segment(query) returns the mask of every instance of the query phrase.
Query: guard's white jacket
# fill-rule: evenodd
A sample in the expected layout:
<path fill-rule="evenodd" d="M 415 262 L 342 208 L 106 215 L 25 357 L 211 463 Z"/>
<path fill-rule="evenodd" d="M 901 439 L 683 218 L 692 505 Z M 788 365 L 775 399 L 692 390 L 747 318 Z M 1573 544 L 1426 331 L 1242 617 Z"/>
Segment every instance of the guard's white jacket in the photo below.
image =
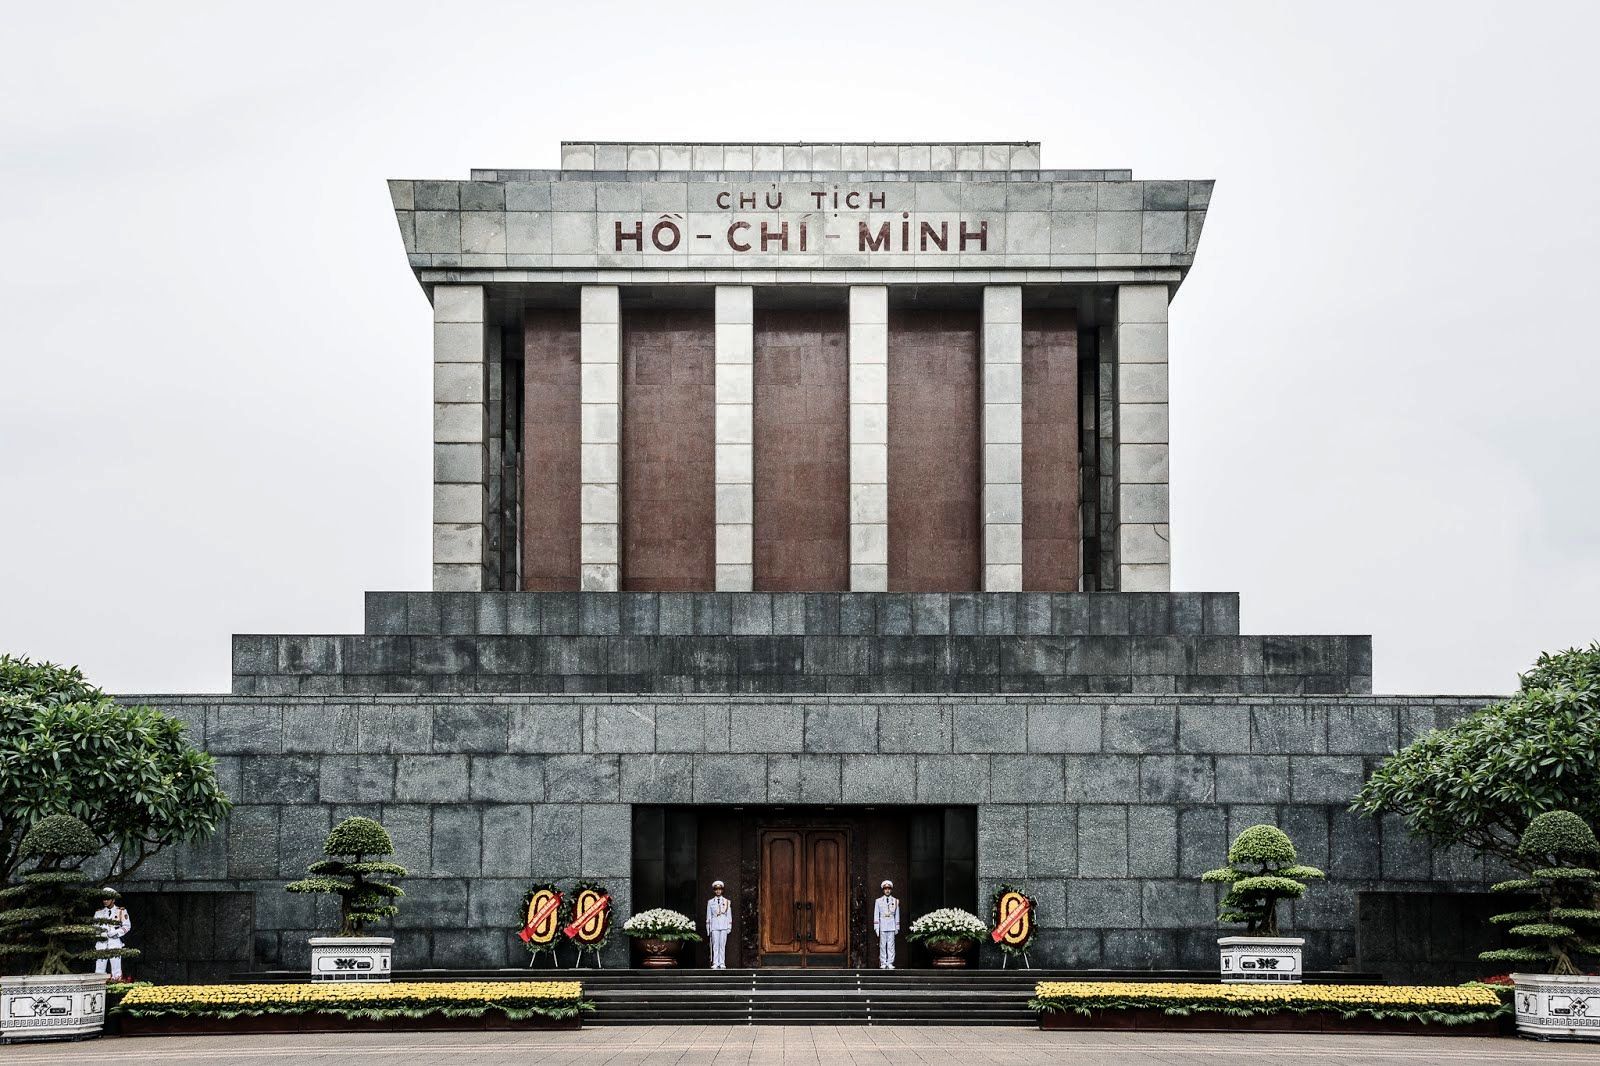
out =
<path fill-rule="evenodd" d="M 893 895 L 886 897 L 880 896 L 875 900 L 873 925 L 875 932 L 880 934 L 888 932 L 897 932 L 900 928 L 900 903 Z"/>
<path fill-rule="evenodd" d="M 719 897 L 714 896 L 707 900 L 706 923 L 707 932 L 726 931 L 731 931 L 732 925 L 731 910 L 731 903 L 725 896 Z"/>
<path fill-rule="evenodd" d="M 96 910 L 94 917 L 95 923 L 101 930 L 101 942 L 106 947 L 123 947 L 122 939 L 131 931 L 131 920 L 127 910 L 117 906 Z"/>

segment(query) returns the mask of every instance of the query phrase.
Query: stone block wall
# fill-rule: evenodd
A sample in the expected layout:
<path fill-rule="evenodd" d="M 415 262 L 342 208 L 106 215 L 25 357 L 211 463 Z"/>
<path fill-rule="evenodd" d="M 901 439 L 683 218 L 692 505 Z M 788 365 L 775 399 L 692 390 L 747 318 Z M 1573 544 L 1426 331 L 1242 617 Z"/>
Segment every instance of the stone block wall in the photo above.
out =
<path fill-rule="evenodd" d="M 1240 636 L 1236 593 L 793 593 L 371 593 L 365 635 L 238 635 L 233 642 L 234 693 L 241 695 L 546 692 L 795 693 L 805 692 L 1340 693 L 1371 691 L 1370 636 Z"/>
<path fill-rule="evenodd" d="M 688 697 L 654 696 L 128 696 L 186 719 L 195 740 L 214 754 L 236 806 L 224 830 L 203 845 L 173 849 L 145 866 L 134 889 L 254 893 L 257 965 L 303 965 L 306 937 L 332 922 L 331 904 L 281 890 L 317 856 L 324 833 L 338 818 L 361 813 L 385 822 L 412 877 L 395 930 L 399 966 L 521 966 L 526 957 L 513 932 L 522 891 L 533 877 L 603 878 L 629 912 L 631 804 L 968 804 L 977 808 L 980 900 L 1002 880 L 1024 881 L 1042 903 L 1035 965 L 1137 967 L 1214 966 L 1216 890 L 1196 878 L 1221 861 L 1230 837 L 1252 822 L 1278 823 L 1294 837 L 1304 859 L 1331 874 L 1286 916 L 1316 969 L 1354 964 L 1359 894 L 1479 891 L 1496 874 L 1465 854 L 1433 852 L 1393 825 L 1350 814 L 1349 799 L 1376 761 L 1422 732 L 1481 706 L 1488 698 L 1161 696 L 1034 696 Z M 627 964 L 620 936 L 608 950 L 607 966 Z"/>

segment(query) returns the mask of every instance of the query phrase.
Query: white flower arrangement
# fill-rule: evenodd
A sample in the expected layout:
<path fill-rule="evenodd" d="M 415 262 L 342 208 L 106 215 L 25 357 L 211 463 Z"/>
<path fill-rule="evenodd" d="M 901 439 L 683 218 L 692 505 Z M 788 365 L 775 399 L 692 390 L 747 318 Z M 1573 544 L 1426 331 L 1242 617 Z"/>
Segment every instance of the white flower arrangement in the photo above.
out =
<path fill-rule="evenodd" d="M 700 940 L 694 921 L 682 913 L 668 908 L 654 908 L 630 916 L 623 924 L 623 931 L 628 935 L 638 938 L 661 940 Z"/>
<path fill-rule="evenodd" d="M 917 918 L 910 926 L 908 937 L 914 941 L 949 939 L 979 940 L 989 932 L 984 922 L 972 913 L 959 908 L 941 908 Z"/>

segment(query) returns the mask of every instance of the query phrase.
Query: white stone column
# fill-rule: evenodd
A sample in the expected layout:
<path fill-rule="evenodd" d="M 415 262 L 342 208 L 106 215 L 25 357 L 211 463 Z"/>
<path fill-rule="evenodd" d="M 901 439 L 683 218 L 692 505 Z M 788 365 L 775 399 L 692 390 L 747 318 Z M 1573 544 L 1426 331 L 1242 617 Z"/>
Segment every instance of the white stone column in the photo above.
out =
<path fill-rule="evenodd" d="M 437 591 L 484 591 L 485 568 L 488 472 L 486 387 L 485 293 L 478 285 L 436 285 L 432 293 L 434 317 L 434 403 L 433 588 Z"/>
<path fill-rule="evenodd" d="M 715 293 L 715 475 L 716 506 L 715 586 L 718 591 L 751 591 L 753 582 L 753 289 L 749 286 L 716 286 Z"/>
<path fill-rule="evenodd" d="M 620 587 L 620 485 L 621 357 L 620 293 L 617 286 L 583 286 L 580 296 L 581 363 L 580 588 L 586 591 L 617 591 Z"/>
<path fill-rule="evenodd" d="M 888 433 L 887 336 L 887 286 L 852 286 L 849 291 L 850 519 L 850 587 L 852 591 L 887 591 L 888 585 L 887 437 Z"/>
<path fill-rule="evenodd" d="M 1020 286 L 994 285 L 984 287 L 982 310 L 982 509 L 983 591 L 1022 591 L 1022 295 Z"/>
<path fill-rule="evenodd" d="M 1170 591 L 1168 361 L 1168 290 L 1164 284 L 1119 285 L 1117 301 L 1117 405 L 1116 409 L 1117 531 L 1116 547 L 1119 591 Z"/>

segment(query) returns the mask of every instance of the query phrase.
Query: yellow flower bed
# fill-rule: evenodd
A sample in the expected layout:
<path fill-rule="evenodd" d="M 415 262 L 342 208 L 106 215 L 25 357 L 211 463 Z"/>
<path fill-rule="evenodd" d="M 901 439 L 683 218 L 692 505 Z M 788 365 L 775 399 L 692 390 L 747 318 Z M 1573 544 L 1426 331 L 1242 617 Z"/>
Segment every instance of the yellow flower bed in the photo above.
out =
<path fill-rule="evenodd" d="M 1110 998 L 1137 998 L 1159 1003 L 1201 1000 L 1249 1005 L 1292 1005 L 1335 1008 L 1350 1005 L 1422 1008 L 1475 1007 L 1497 1007 L 1501 1000 L 1492 990 L 1479 986 L 1410 986 L 1303 984 L 1215 984 L 1164 982 L 1073 982 L 1047 981 L 1036 984 L 1035 995 L 1038 999 L 1088 1000 Z"/>
<path fill-rule="evenodd" d="M 569 1017 L 592 1006 L 582 999 L 582 983 L 575 981 L 465 981 L 461 982 L 330 982 L 279 984 L 158 985 L 131 990 L 122 1000 L 119 1010 L 138 1016 L 193 1016 L 232 1017 L 242 1015 L 324 1013 L 354 1018 L 415 1017 L 436 1013 L 457 1017 L 479 1015 L 493 1010 L 513 1018 L 530 1016 Z"/>
<path fill-rule="evenodd" d="M 1486 1020 L 1500 1016 L 1507 1009 L 1496 990 L 1480 985 L 1446 986 L 1402 986 L 1327 984 L 1223 984 L 1219 983 L 1048 981 L 1037 983 L 1030 1005 L 1042 1011 L 1072 1011 L 1082 1014 L 1110 1010 L 1153 1009 L 1174 1015 L 1202 1012 L 1250 1016 L 1283 1012 L 1300 1013 L 1327 1011 L 1346 1017 L 1396 1018 L 1448 1024 Z"/>

